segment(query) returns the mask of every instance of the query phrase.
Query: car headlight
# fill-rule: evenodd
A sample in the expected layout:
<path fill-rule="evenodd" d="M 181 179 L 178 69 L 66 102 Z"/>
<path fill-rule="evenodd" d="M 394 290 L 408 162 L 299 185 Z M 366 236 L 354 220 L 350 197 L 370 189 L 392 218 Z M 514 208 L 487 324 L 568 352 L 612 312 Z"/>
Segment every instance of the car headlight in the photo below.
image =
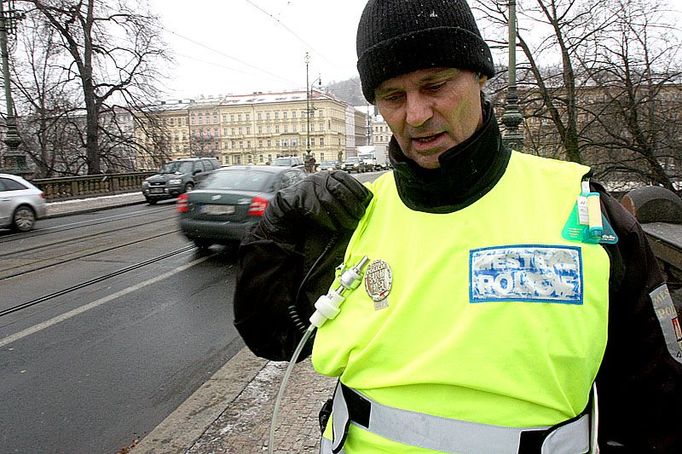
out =
<path fill-rule="evenodd" d="M 149 186 L 149 182 L 147 181 L 143 181 L 142 183 L 142 187 L 145 188 L 147 188 Z"/>
<path fill-rule="evenodd" d="M 181 184 L 181 179 L 169 179 L 168 183 L 171 185 L 177 185 Z"/>

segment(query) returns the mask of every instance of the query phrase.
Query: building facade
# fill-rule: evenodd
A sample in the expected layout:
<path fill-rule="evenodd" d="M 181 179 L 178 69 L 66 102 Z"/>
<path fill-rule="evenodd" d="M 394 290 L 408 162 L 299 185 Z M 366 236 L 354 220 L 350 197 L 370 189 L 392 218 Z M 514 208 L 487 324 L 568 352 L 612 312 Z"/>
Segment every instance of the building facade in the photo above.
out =
<path fill-rule="evenodd" d="M 296 156 L 304 158 L 309 151 L 317 162 L 333 159 L 343 160 L 356 145 L 367 143 L 366 131 L 367 115 L 356 111 L 347 115 L 349 105 L 322 91 L 311 90 L 309 100 L 304 90 L 277 93 L 255 93 L 176 102 L 165 102 L 150 109 L 151 115 L 159 127 L 140 128 L 137 132 L 138 140 L 146 146 L 145 150 L 140 150 L 140 162 L 155 161 L 148 150 L 157 150 L 156 157 L 163 156 L 165 160 L 197 156 L 210 156 L 218 158 L 223 165 L 255 164 L 264 166 L 279 156 Z"/>

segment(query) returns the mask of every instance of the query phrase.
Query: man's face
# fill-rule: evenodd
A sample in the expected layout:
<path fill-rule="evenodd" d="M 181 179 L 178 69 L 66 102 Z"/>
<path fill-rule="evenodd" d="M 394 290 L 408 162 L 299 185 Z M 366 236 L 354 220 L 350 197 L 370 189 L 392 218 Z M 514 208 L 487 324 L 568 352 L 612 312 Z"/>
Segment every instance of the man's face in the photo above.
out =
<path fill-rule="evenodd" d="M 471 71 L 448 68 L 433 68 L 419 70 L 384 81 L 375 91 L 376 105 L 393 133 L 404 154 L 422 167 L 431 169 L 439 167 L 438 157 L 447 150 L 471 137 L 483 120 L 480 93 L 486 77 L 479 78 Z"/>

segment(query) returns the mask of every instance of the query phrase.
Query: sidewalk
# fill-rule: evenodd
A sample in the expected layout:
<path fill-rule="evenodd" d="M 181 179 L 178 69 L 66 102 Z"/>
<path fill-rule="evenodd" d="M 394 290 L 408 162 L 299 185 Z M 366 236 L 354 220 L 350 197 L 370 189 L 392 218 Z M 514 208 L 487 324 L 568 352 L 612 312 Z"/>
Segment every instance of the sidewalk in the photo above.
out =
<path fill-rule="evenodd" d="M 134 192 L 122 194 L 81 199 L 55 202 L 48 202 L 46 218 L 56 217 L 71 214 L 95 211 L 101 209 L 137 204 L 146 203 L 145 199 L 141 192 Z"/>
<path fill-rule="evenodd" d="M 176 410 L 131 450 L 130 454 L 156 454 L 165 453 L 210 454 L 226 453 L 237 454 L 267 453 L 270 427 L 274 404 L 287 363 L 271 362 L 256 357 L 244 348 Z M 332 394 L 336 380 L 315 373 L 308 359 L 295 366 L 282 401 L 275 434 L 274 452 L 279 454 L 302 453 L 316 453 L 319 449 L 319 430 L 318 413 L 323 404 Z"/>
<path fill-rule="evenodd" d="M 191 396 L 149 434 L 142 434 L 143 438 L 116 454 L 217 454 L 221 453 L 242 454 L 267 453 L 270 426 L 274 404 L 287 363 L 266 361 L 253 355 L 248 349 L 244 348 L 231 359 Z M 315 453 L 319 450 L 319 433 L 318 413 L 324 402 L 331 397 L 336 380 L 315 373 L 308 359 L 295 365 L 282 401 L 275 436 L 274 452 L 278 454 Z M 140 192 L 112 196 L 47 203 L 47 217 L 54 217 L 146 202 Z"/>

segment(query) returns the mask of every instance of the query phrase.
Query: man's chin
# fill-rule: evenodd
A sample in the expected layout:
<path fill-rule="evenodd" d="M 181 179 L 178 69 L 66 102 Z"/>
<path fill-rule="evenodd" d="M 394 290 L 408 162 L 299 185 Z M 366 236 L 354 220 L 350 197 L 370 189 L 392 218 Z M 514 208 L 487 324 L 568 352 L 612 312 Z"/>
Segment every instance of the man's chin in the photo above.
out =
<path fill-rule="evenodd" d="M 423 168 L 428 169 L 435 169 L 440 167 L 440 163 L 438 157 L 441 153 L 431 155 L 427 155 L 417 154 L 412 156 L 411 159 L 418 165 Z"/>

